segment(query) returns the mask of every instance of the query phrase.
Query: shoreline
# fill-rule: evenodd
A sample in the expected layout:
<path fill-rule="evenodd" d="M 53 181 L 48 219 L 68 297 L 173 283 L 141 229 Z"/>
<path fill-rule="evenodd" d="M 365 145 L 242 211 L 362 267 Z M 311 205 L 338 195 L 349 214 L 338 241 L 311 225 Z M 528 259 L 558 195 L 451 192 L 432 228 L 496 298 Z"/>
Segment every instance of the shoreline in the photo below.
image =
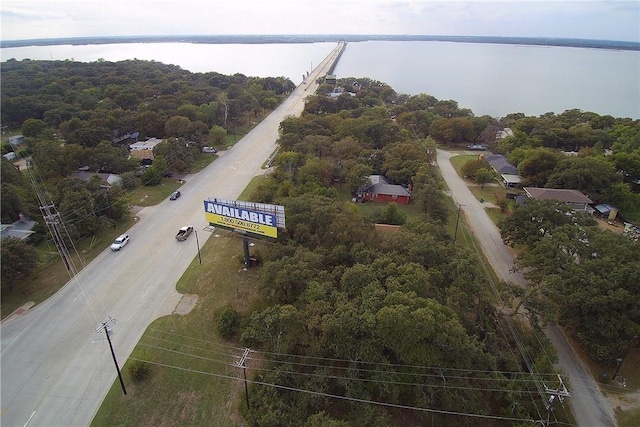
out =
<path fill-rule="evenodd" d="M 428 35 L 329 35 L 202 35 L 166 36 L 130 36 L 84 37 L 19 40 L 8 40 L 0 41 L 0 48 L 7 48 L 37 46 L 118 44 L 125 43 L 181 43 L 204 44 L 289 44 L 316 43 L 344 41 L 349 42 L 382 41 L 419 41 L 522 45 L 583 48 L 634 51 L 640 51 L 640 42 L 562 38 L 507 37 L 491 36 L 450 36 Z"/>

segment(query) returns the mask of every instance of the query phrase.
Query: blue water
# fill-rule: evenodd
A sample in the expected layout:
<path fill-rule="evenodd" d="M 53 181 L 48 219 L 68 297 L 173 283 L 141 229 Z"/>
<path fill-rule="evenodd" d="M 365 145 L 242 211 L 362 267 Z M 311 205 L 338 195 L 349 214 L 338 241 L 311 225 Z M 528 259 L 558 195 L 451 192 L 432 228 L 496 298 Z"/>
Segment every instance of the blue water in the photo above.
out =
<path fill-rule="evenodd" d="M 469 108 L 477 115 L 503 116 L 514 111 L 536 116 L 549 112 L 559 113 L 574 108 L 617 117 L 640 118 L 640 52 L 577 48 L 442 42 L 410 42 L 369 41 L 349 43 L 335 70 L 338 77 L 367 77 L 387 83 L 399 93 L 413 94 L 426 93 L 441 99 L 454 99 L 463 108 Z M 0 49 L 2 61 L 9 59 L 45 59 L 87 61 L 105 60 L 114 61 L 137 58 L 177 65 L 192 72 L 215 71 L 224 74 L 241 73 L 250 76 L 288 77 L 296 84 L 335 47 L 334 43 L 280 44 L 218 44 L 160 43 L 133 43 L 125 44 L 38 46 Z"/>

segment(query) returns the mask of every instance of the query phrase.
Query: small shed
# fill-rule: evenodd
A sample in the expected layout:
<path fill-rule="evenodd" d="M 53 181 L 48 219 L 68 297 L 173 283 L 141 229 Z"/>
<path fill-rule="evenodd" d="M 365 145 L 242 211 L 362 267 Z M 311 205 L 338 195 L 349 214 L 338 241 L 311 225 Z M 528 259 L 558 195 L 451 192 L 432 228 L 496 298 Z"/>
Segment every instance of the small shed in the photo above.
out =
<path fill-rule="evenodd" d="M 618 212 L 617 208 L 609 204 L 600 204 L 595 206 L 595 209 L 601 217 L 613 221 L 616 217 Z"/>

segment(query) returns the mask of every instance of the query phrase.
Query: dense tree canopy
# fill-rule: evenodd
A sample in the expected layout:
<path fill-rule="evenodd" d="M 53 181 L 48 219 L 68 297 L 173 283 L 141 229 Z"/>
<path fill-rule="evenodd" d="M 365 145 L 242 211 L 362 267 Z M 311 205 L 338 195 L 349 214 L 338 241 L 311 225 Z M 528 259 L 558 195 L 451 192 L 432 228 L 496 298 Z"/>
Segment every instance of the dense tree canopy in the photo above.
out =
<path fill-rule="evenodd" d="M 278 168 L 254 191 L 253 200 L 285 205 L 287 216 L 287 229 L 264 257 L 263 296 L 268 305 L 251 313 L 243 324 L 242 340 L 251 347 L 283 354 L 337 361 L 301 368 L 289 356 L 275 357 L 269 363 L 271 371 L 262 378 L 295 388 L 330 390 L 336 394 L 411 405 L 490 414 L 515 404 L 523 416 L 533 410 L 532 403 L 508 393 L 494 393 L 489 399 L 477 390 L 492 381 L 509 385 L 511 375 L 488 373 L 473 379 L 449 377 L 446 369 L 496 370 L 521 370 L 523 361 L 506 350 L 513 345 L 493 321 L 496 315 L 475 257 L 454 243 L 443 227 L 450 214 L 436 169 L 429 161 L 428 150 L 433 150 L 432 142 L 420 139 L 415 119 L 426 115 L 410 115 L 405 110 L 403 120 L 397 120 L 398 132 L 371 132 L 380 123 L 388 123 L 398 106 L 369 101 L 374 95 L 364 85 L 352 99 L 360 106 L 338 111 L 314 103 L 298 118 L 289 117 L 281 123 L 280 152 L 274 161 Z M 362 411 L 362 407 L 347 404 L 332 416 L 320 415 L 329 410 L 331 401 L 302 398 L 297 394 L 256 387 L 252 392 L 252 407 L 244 414 L 253 425 L 281 425 L 319 418 L 337 423 L 347 421 L 352 425 L 374 425 L 390 415 L 383 410 Z M 412 198 L 424 215 L 404 221 L 395 203 L 363 216 L 354 204 L 338 202 L 335 189 L 345 185 L 350 191 L 362 184 L 370 173 L 385 174 L 396 182 L 412 184 Z M 457 105 L 420 98 L 413 103 L 434 109 L 428 115 L 438 115 L 436 110 L 468 120 L 468 112 L 456 113 Z M 373 222 L 405 223 L 397 233 L 379 234 L 373 230 Z M 436 367 L 435 377 L 415 377 L 414 366 Z M 373 362 L 393 366 L 382 372 L 364 369 Z M 417 424 L 434 419 L 415 414 Z M 444 381 L 456 389 L 441 387 Z"/>
<path fill-rule="evenodd" d="M 517 262 L 531 286 L 540 290 L 557 306 L 559 319 L 585 348 L 594 360 L 612 365 L 640 329 L 640 287 L 638 283 L 640 259 L 640 246 L 627 237 L 598 229 L 588 217 L 578 214 L 561 203 L 545 201 L 533 201 L 517 209 L 513 215 L 500 224 L 505 241 L 514 246 L 526 246 L 527 250 L 521 251 Z"/>

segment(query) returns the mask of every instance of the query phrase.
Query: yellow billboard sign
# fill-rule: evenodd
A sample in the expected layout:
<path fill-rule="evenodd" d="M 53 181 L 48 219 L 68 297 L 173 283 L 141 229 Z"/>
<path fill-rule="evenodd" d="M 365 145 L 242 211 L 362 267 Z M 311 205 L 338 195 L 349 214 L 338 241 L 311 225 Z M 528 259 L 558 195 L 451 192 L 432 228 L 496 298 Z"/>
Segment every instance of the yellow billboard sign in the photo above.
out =
<path fill-rule="evenodd" d="M 275 215 L 243 208 L 210 201 L 204 201 L 205 213 L 205 217 L 209 223 L 223 227 L 239 230 L 251 233 L 270 237 L 277 238 L 277 220 Z"/>

